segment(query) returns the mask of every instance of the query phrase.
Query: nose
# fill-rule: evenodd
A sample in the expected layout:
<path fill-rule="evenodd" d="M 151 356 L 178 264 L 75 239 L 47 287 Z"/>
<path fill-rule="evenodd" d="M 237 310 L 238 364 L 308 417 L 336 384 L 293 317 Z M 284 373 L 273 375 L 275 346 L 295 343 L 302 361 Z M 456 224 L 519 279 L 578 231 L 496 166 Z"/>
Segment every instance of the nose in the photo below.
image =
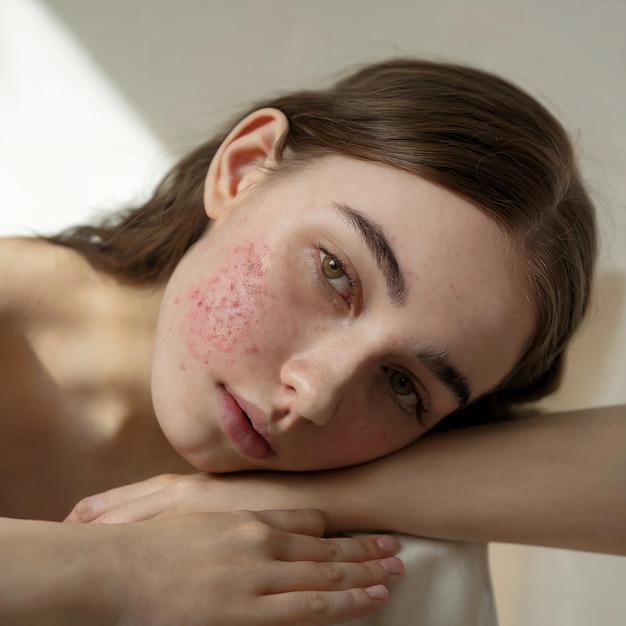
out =
<path fill-rule="evenodd" d="M 321 426 L 329 422 L 343 399 L 349 394 L 356 383 L 359 368 L 363 361 L 363 354 L 357 354 L 357 350 L 344 345 L 328 350 L 329 346 L 319 346 L 305 354 L 295 355 L 284 362 L 280 371 L 280 379 L 285 399 L 286 416 L 294 419 L 303 418 Z"/>

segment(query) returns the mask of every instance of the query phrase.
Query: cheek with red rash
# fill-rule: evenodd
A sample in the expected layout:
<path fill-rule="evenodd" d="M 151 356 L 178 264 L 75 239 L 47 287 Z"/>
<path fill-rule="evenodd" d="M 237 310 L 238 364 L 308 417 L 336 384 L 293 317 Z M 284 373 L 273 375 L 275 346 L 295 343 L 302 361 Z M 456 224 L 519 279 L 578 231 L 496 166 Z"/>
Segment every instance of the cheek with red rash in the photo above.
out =
<path fill-rule="evenodd" d="M 190 332 L 186 341 L 187 347 L 192 355 L 207 362 L 214 351 L 223 354 L 232 354 L 239 350 L 258 351 L 252 340 L 258 334 L 260 325 L 265 315 L 268 292 L 265 282 L 271 254 L 267 245 L 251 242 L 235 247 L 231 254 L 228 264 L 221 267 L 218 274 L 209 280 L 205 286 L 192 288 L 186 297 L 188 328 Z"/>

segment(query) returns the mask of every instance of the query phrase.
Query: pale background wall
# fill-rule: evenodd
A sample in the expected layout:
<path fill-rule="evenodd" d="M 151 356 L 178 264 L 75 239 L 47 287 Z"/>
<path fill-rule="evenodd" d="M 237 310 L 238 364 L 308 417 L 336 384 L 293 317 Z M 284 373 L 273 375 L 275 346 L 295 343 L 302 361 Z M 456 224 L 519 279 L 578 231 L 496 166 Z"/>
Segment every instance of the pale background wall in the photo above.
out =
<path fill-rule="evenodd" d="M 410 54 L 473 63 L 504 74 L 542 99 L 559 116 L 577 139 L 586 177 L 598 203 L 603 244 L 594 313 L 572 351 L 567 383 L 548 405 L 555 409 L 626 402 L 626 36 L 626 0 L 386 0 L 168 0 L 0 0 L 0 233 L 51 230 L 144 194 L 169 162 L 207 134 L 217 121 L 227 119 L 230 111 L 274 90 L 320 83 L 348 65 L 393 55 Z M 615 626 L 626 623 L 626 559 L 547 549 L 497 546 L 491 549 L 501 626 Z"/>

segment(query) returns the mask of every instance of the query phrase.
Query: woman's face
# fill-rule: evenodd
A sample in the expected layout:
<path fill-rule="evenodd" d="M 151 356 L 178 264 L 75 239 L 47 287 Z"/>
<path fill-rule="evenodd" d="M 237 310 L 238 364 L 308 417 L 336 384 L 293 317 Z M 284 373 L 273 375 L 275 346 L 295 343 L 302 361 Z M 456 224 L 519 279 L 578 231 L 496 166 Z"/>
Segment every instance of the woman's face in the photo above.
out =
<path fill-rule="evenodd" d="M 216 472 L 250 469 L 313 470 L 357 464 L 392 452 L 415 440 L 446 415 L 496 386 L 518 359 L 533 330 L 534 318 L 521 270 L 512 245 L 493 222 L 469 202 L 410 173 L 377 164 L 331 156 L 299 171 L 238 195 L 218 211 L 207 210 L 216 221 L 179 264 L 165 291 L 157 333 L 153 372 L 153 394 L 156 413 L 164 433 L 181 455 L 200 470 Z"/>

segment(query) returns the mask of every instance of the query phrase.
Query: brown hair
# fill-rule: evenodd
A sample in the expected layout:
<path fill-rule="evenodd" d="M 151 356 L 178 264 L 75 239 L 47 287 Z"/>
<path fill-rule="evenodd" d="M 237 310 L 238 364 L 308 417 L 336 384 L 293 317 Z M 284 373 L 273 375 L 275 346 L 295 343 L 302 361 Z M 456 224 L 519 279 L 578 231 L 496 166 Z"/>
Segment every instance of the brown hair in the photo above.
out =
<path fill-rule="evenodd" d="M 332 153 L 383 163 L 417 174 L 465 197 L 491 216 L 521 248 L 536 305 L 537 331 L 515 368 L 497 388 L 468 409 L 477 415 L 543 396 L 556 388 L 561 373 L 564 349 L 581 320 L 588 305 L 596 248 L 596 233 L 593 207 L 583 187 L 568 136 L 554 117 L 528 94 L 492 74 L 463 66 L 407 59 L 371 64 L 324 90 L 296 92 L 264 101 L 251 109 L 274 107 L 280 109 L 290 122 L 277 153 L 278 173 Z M 227 132 L 198 147 L 174 166 L 144 205 L 115 215 L 99 225 L 75 227 L 51 239 L 77 250 L 96 268 L 132 282 L 144 283 L 165 281 L 189 247 L 201 236 L 208 223 L 203 207 L 203 183 L 212 158 Z M 458 415 L 467 422 L 467 409 Z"/>

